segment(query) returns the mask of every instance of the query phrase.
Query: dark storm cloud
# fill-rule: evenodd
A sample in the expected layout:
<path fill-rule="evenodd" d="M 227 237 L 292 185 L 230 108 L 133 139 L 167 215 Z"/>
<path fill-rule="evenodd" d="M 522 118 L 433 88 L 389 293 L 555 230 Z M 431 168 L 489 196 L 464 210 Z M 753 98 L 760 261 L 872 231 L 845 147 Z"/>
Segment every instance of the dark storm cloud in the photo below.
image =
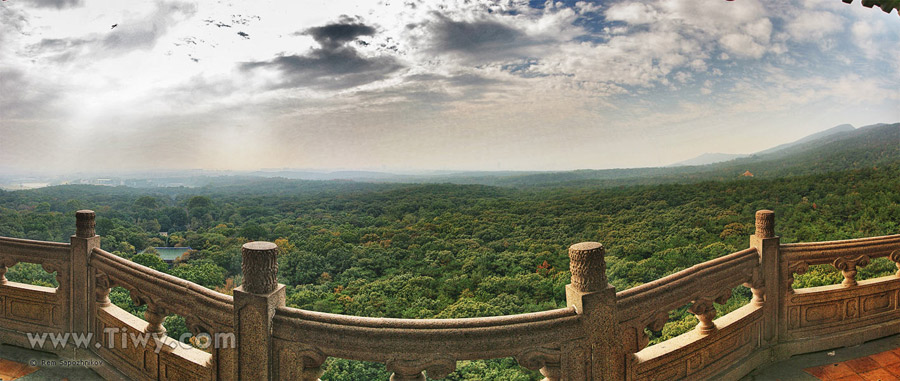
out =
<path fill-rule="evenodd" d="M 308 29 L 300 34 L 309 35 L 322 46 L 304 55 L 280 56 L 268 61 L 247 62 L 240 65 L 241 69 L 249 71 L 258 68 L 275 68 L 285 75 L 285 82 L 275 86 L 276 88 L 295 87 L 315 87 L 327 89 L 341 89 L 354 87 L 384 79 L 390 74 L 404 67 L 393 58 L 385 56 L 377 57 L 364 57 L 348 44 L 361 36 L 370 36 L 376 33 L 374 27 L 344 19 L 342 22 Z"/>
<path fill-rule="evenodd" d="M 433 29 L 435 39 L 438 44 L 436 48 L 447 51 L 475 52 L 498 49 L 504 49 L 511 44 L 515 44 L 526 38 L 522 32 L 497 22 L 489 21 L 465 22 L 442 19 Z"/>
<path fill-rule="evenodd" d="M 75 7 L 83 5 L 83 0 L 25 0 L 25 2 L 30 4 L 36 7 L 43 8 L 55 8 L 59 9 Z"/>
<path fill-rule="evenodd" d="M 370 36 L 374 35 L 376 31 L 373 27 L 358 23 L 340 23 L 338 24 L 332 24 L 320 27 L 314 27 L 306 30 L 303 34 L 308 34 L 325 49 L 336 49 L 348 42 L 352 41 L 361 36 Z"/>
<path fill-rule="evenodd" d="M 440 54 L 453 54 L 464 58 L 469 61 L 475 61 L 479 62 L 525 58 L 531 55 L 529 49 L 551 42 L 532 38 L 522 31 L 497 21 L 487 20 L 465 21 L 455 21 L 444 15 L 436 14 L 436 20 L 429 21 L 419 25 L 413 25 L 409 28 L 425 27 L 430 37 L 431 50 Z"/>

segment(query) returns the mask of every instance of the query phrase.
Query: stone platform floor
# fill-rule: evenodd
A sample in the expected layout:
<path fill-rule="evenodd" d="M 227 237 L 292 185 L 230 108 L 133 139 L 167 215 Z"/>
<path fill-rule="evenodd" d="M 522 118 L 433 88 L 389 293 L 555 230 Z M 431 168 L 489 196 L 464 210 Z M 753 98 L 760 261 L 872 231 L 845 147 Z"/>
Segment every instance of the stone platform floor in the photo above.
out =
<path fill-rule="evenodd" d="M 784 361 L 757 369 L 741 379 L 741 381 L 760 381 L 764 380 L 785 381 L 791 380 L 804 381 L 826 380 L 857 381 L 900 381 L 900 334 L 872 341 L 861 345 L 794 356 Z M 88 367 L 62 364 L 63 359 L 54 354 L 0 344 L 0 381 L 73 380 L 99 381 L 103 379 Z"/>
<path fill-rule="evenodd" d="M 103 379 L 88 367 L 83 366 L 66 364 L 65 360 L 54 354 L 6 345 L 0 345 L 0 381 L 6 381 L 15 380 L 20 381 L 57 380 L 73 380 L 98 381 Z"/>
<path fill-rule="evenodd" d="M 866 381 L 900 381 L 900 334 L 872 341 L 857 346 L 840 348 L 794 356 L 784 361 L 757 369 L 744 377 L 742 381 L 772 380 L 779 381 L 795 380 L 800 381 L 808 380 L 813 381 L 817 380 Z"/>

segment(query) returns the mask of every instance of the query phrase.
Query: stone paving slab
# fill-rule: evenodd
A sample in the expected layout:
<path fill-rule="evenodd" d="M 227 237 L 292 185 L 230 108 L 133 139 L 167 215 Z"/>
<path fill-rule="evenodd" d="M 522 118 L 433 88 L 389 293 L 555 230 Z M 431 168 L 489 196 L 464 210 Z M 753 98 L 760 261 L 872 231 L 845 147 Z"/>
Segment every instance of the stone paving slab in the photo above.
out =
<path fill-rule="evenodd" d="M 88 367 L 68 364 L 66 361 L 73 361 L 61 358 L 55 354 L 31 350 L 8 345 L 0 345 L 0 360 L 11 363 L 23 365 L 32 372 L 21 375 L 17 378 L 11 378 L 17 381 L 60 380 L 71 380 L 102 381 L 103 379 Z M 5 378 L 0 377 L 0 380 L 9 381 Z"/>
<path fill-rule="evenodd" d="M 900 334 L 872 341 L 857 346 L 840 348 L 794 356 L 784 361 L 759 368 L 743 378 L 742 381 L 772 380 L 777 381 L 795 380 L 799 381 L 832 380 L 878 380 L 885 381 L 896 380 L 900 381 Z"/>

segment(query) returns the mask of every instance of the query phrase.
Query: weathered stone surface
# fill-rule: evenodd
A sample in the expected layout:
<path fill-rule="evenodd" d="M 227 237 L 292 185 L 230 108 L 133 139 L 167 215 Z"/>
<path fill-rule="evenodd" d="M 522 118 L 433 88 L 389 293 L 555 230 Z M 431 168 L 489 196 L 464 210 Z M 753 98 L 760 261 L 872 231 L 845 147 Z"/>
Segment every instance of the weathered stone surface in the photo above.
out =
<path fill-rule="evenodd" d="M 774 212 L 770 210 L 761 210 L 756 212 L 755 229 L 755 235 L 760 238 L 770 238 L 775 236 L 774 231 Z"/>
<path fill-rule="evenodd" d="M 278 249 L 275 243 L 256 241 L 247 243 L 242 246 L 242 270 L 244 275 L 242 287 L 245 292 L 260 294 L 266 294 L 271 292 L 276 288 L 277 282 L 277 259 Z"/>
<path fill-rule="evenodd" d="M 598 291 L 606 287 L 605 262 L 605 250 L 601 244 L 596 242 L 584 242 L 570 246 L 568 251 L 570 259 L 571 282 L 574 288 L 581 292 L 585 292 Z"/>
<path fill-rule="evenodd" d="M 95 212 L 91 210 L 80 210 L 76 212 L 76 237 L 83 238 L 90 238 L 95 236 Z"/>

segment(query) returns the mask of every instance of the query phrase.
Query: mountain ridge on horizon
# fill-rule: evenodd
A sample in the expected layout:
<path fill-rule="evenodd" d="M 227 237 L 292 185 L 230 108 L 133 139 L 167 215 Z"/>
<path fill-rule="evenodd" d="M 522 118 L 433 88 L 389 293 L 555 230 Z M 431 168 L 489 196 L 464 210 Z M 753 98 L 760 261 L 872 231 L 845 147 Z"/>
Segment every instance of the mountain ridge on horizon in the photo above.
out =
<path fill-rule="evenodd" d="M 275 169 L 248 171 L 163 170 L 138 172 L 149 177 L 115 178 L 113 182 L 98 185 L 121 185 L 138 188 L 183 186 L 188 187 L 202 187 L 206 185 L 251 181 L 255 179 L 278 178 L 289 180 L 328 181 L 349 181 L 367 183 L 440 183 L 473 184 L 500 186 L 518 186 L 549 185 L 576 182 L 607 182 L 611 185 L 626 185 L 636 183 L 694 181 L 699 179 L 728 178 L 736 171 L 742 173 L 748 170 L 757 175 L 769 176 L 776 172 L 790 172 L 817 171 L 817 165 L 806 159 L 784 159 L 789 156 L 796 156 L 808 151 L 823 157 L 835 156 L 834 152 L 819 152 L 822 146 L 839 143 L 845 140 L 880 133 L 885 136 L 837 148 L 855 150 L 852 155 L 865 156 L 869 145 L 885 145 L 884 140 L 897 141 L 896 147 L 900 149 L 900 123 L 891 124 L 880 123 L 857 128 L 844 124 L 820 131 L 792 142 L 783 144 L 743 157 L 710 164 L 657 167 L 603 169 L 598 170 L 586 169 L 562 171 L 411 171 L 404 173 L 352 170 L 330 171 Z M 891 157 L 899 156 L 887 146 L 879 149 Z M 75 180 L 59 182 L 55 184 L 92 184 L 88 182 Z M 788 168 L 800 162 L 806 163 L 808 168 Z M 881 126 L 896 126 L 896 134 L 892 128 L 879 133 Z M 830 168 L 842 168 L 840 162 Z M 148 176 L 155 172 L 163 176 Z M 0 175 L 0 187 L 5 182 Z M 27 189 L 7 187 L 7 189 Z M 780 168 L 776 171 L 767 169 Z M 786 164 L 778 161 L 791 162 Z"/>
<path fill-rule="evenodd" d="M 704 153 L 695 157 L 668 165 L 667 167 L 708 165 L 756 155 L 763 155 L 776 152 L 785 149 L 807 142 L 837 134 L 857 130 L 852 124 L 842 124 L 805 136 L 799 139 L 760 151 L 748 154 L 722 153 Z M 879 123 L 860 127 L 861 128 L 883 125 L 884 123 Z"/>

